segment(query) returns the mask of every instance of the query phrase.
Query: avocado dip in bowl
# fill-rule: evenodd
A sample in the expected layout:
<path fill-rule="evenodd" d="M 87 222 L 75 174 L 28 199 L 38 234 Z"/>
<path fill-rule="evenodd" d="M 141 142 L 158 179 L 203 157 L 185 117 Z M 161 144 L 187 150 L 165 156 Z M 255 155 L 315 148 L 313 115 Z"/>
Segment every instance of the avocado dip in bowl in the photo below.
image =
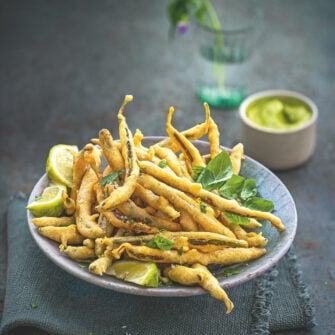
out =
<path fill-rule="evenodd" d="M 267 90 L 252 95 L 245 99 L 240 107 L 240 115 L 242 122 L 242 140 L 245 146 L 246 154 L 254 158 L 262 163 L 269 168 L 275 170 L 281 170 L 293 168 L 302 164 L 308 160 L 312 155 L 314 151 L 316 139 L 316 124 L 318 113 L 315 103 L 309 98 L 299 93 L 286 90 Z"/>

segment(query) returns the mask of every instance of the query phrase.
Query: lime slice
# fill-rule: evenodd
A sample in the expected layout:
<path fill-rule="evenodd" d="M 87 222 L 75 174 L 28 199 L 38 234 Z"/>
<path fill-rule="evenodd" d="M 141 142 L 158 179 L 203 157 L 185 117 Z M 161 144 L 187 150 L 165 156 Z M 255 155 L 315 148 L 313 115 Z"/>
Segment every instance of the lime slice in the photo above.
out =
<path fill-rule="evenodd" d="M 119 279 L 137 284 L 137 285 L 153 287 L 158 287 L 159 283 L 159 271 L 155 263 L 147 262 L 131 261 L 126 260 L 122 261 L 118 261 L 114 263 L 107 269 L 106 274 L 112 275 Z"/>
<path fill-rule="evenodd" d="M 64 209 L 62 194 L 63 191 L 66 191 L 66 187 L 63 185 L 59 185 L 53 184 L 45 188 L 41 196 L 27 206 L 26 208 L 29 209 L 32 214 L 37 217 L 46 216 L 56 217 L 61 215 Z"/>
<path fill-rule="evenodd" d="M 67 187 L 72 188 L 73 184 L 73 168 L 74 154 L 78 151 L 78 147 L 71 145 L 59 144 L 54 146 L 50 149 L 46 164 L 46 172 L 48 176 L 51 180 L 67 186 Z"/>

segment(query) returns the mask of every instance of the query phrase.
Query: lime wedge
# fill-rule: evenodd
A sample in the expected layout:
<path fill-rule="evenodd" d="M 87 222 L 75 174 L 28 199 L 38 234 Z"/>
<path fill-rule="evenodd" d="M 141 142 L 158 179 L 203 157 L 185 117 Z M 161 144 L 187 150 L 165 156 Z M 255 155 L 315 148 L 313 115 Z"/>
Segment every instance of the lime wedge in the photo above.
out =
<path fill-rule="evenodd" d="M 53 184 L 45 188 L 41 196 L 27 206 L 26 208 L 29 209 L 32 214 L 37 217 L 46 216 L 56 217 L 61 215 L 64 209 L 62 197 L 62 192 L 67 190 L 64 185 L 59 185 Z"/>
<path fill-rule="evenodd" d="M 59 144 L 54 146 L 50 149 L 46 164 L 46 172 L 48 176 L 51 180 L 67 186 L 67 187 L 72 188 L 73 184 L 73 168 L 74 154 L 78 151 L 78 147 L 71 145 Z"/>
<path fill-rule="evenodd" d="M 143 262 L 127 260 L 119 261 L 114 263 L 107 269 L 106 274 L 111 275 L 117 278 L 125 281 L 134 283 L 141 286 L 158 287 L 159 283 L 159 271 L 155 263 L 147 262 Z"/>

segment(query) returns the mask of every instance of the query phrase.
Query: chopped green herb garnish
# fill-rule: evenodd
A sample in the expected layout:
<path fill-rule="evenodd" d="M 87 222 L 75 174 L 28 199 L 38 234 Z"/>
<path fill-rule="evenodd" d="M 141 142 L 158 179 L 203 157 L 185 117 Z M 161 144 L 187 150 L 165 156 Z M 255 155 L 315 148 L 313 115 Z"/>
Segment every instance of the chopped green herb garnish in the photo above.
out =
<path fill-rule="evenodd" d="M 104 185 L 113 183 L 116 178 L 120 175 L 126 172 L 125 171 L 124 169 L 120 170 L 119 170 L 107 175 L 108 176 L 104 176 L 99 183 L 100 185 L 104 186 Z"/>
<path fill-rule="evenodd" d="M 228 277 L 239 274 L 240 272 L 240 270 L 238 269 L 232 268 L 228 268 L 230 269 L 226 269 L 223 271 L 223 275 L 226 277 Z"/>
<path fill-rule="evenodd" d="M 163 168 L 169 165 L 167 161 L 165 160 L 161 160 L 158 165 L 160 168 Z"/>
<path fill-rule="evenodd" d="M 178 255 L 182 255 L 183 253 L 183 247 L 180 247 L 177 251 Z"/>
<path fill-rule="evenodd" d="M 200 209 L 202 213 L 206 213 L 207 209 L 206 205 L 202 203 L 200 205 Z"/>
<path fill-rule="evenodd" d="M 34 200 L 37 201 L 42 199 L 42 196 L 35 196 Z"/>
<path fill-rule="evenodd" d="M 202 213 L 206 213 L 207 212 L 207 208 L 205 204 L 203 204 L 201 198 L 197 198 L 195 199 L 196 201 L 199 205 L 199 207 Z"/>
<path fill-rule="evenodd" d="M 35 309 L 39 306 L 38 305 L 34 303 L 30 303 L 31 308 Z"/>
<path fill-rule="evenodd" d="M 171 241 L 161 236 L 157 235 L 152 239 L 150 240 L 146 243 L 146 246 L 151 247 L 149 248 L 164 250 L 169 250 L 174 246 L 174 242 Z"/>

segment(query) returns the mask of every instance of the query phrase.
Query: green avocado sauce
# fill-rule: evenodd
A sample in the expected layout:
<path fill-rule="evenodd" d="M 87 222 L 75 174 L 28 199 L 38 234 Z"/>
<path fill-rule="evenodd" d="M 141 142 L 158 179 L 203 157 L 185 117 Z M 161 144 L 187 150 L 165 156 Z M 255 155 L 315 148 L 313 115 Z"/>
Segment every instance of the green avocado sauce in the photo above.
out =
<path fill-rule="evenodd" d="M 291 97 L 268 97 L 266 98 L 262 98 L 255 101 L 248 106 L 246 113 L 247 117 L 255 124 L 262 127 L 278 130 L 287 130 L 301 125 L 311 119 L 312 115 L 310 108 L 302 101 Z"/>

